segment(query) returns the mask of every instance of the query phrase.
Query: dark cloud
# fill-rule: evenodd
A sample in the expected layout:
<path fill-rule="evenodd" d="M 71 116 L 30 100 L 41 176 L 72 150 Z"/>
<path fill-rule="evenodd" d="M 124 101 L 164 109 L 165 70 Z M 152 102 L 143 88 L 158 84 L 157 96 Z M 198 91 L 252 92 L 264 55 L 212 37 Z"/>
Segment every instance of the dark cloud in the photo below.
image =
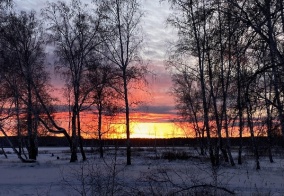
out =
<path fill-rule="evenodd" d="M 173 106 L 160 106 L 146 105 L 142 105 L 135 108 L 135 110 L 133 111 L 138 112 L 152 113 L 157 114 L 176 114 L 175 107 Z"/>

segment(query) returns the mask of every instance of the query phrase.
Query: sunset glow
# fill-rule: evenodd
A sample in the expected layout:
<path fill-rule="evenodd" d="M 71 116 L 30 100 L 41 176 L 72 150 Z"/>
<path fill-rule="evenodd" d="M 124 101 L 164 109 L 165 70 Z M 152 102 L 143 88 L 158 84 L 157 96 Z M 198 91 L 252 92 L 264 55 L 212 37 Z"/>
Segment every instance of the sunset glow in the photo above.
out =
<path fill-rule="evenodd" d="M 194 136 L 193 131 L 185 131 L 184 127 L 183 127 L 172 122 L 177 116 L 172 114 L 165 114 L 143 113 L 132 113 L 131 116 L 130 131 L 131 129 L 131 138 L 170 138 Z M 103 118 L 103 125 L 102 130 L 103 134 L 103 138 L 117 138 L 121 139 L 126 137 L 125 130 L 124 118 L 124 114 L 121 114 L 114 117 L 110 117 L 108 116 Z M 90 113 L 82 113 L 81 118 L 82 123 L 81 124 L 84 137 L 91 138 L 97 138 L 97 115 Z M 60 125 L 70 132 L 68 112 L 55 113 L 55 118 Z"/>
<path fill-rule="evenodd" d="M 130 128 L 131 126 L 131 138 L 171 138 L 182 137 L 186 137 L 185 131 L 173 123 L 167 122 L 169 123 L 163 122 L 157 122 L 153 123 L 145 122 L 142 122 L 138 123 L 131 123 Z M 118 134 L 121 138 L 125 138 L 125 129 L 123 125 L 115 125 L 116 129 L 119 134 Z"/>
<path fill-rule="evenodd" d="M 135 113 L 131 113 L 130 118 L 131 116 L 130 128 L 131 138 L 193 138 L 197 137 L 194 128 L 193 124 L 181 121 L 177 122 L 178 116 L 174 114 L 139 113 L 137 112 Z M 126 139 L 125 118 L 124 114 L 120 114 L 116 116 L 103 116 L 102 135 L 103 139 Z M 97 114 L 85 112 L 81 112 L 81 125 L 82 137 L 87 138 L 98 139 L 98 135 Z M 71 136 L 71 126 L 69 112 L 58 112 L 53 115 L 58 125 L 64 128 Z M 15 128 L 12 126 L 16 124 L 12 119 L 7 125 L 5 125 L 9 135 L 16 135 Z M 239 127 L 231 127 L 229 130 L 230 137 L 239 137 Z M 260 127 L 255 126 L 255 135 L 261 136 L 266 135 L 266 132 Z M 243 133 L 243 137 L 249 137 L 250 135 L 248 128 L 244 128 Z M 216 130 L 211 130 L 211 137 L 217 137 Z M 226 137 L 224 130 L 222 132 L 222 137 Z M 59 135 L 51 134 L 47 133 L 47 135 L 60 136 L 64 135 Z M 200 122 L 199 126 L 202 127 L 202 122 Z M 0 136 L 3 136 L 1 132 Z M 206 138 L 206 133 L 204 135 Z"/>
<path fill-rule="evenodd" d="M 195 132 L 192 124 L 185 122 L 176 122 L 179 116 L 172 114 L 141 113 L 136 112 L 130 115 L 131 119 L 130 126 L 131 138 L 193 138 L 197 136 Z M 109 138 L 122 139 L 126 138 L 125 125 L 125 118 L 124 114 L 120 114 L 112 118 L 108 116 L 103 118 L 103 123 L 102 132 L 104 133 L 102 137 L 105 138 Z M 97 125 L 97 115 L 90 113 L 82 113 L 81 116 L 83 137 L 88 138 L 98 138 Z M 68 130 L 68 112 L 55 113 L 55 118 L 59 124 L 67 130 Z M 239 137 L 239 131 L 238 126 L 234 128 L 230 128 L 229 133 L 230 137 Z M 243 132 L 243 136 L 246 137 L 250 136 L 249 130 L 245 129 Z M 255 134 L 259 135 L 260 131 L 259 128 L 255 126 Z M 211 129 L 211 136 L 213 137 L 217 136 L 215 131 Z M 222 131 L 222 136 L 225 137 L 225 133 L 226 132 Z M 202 127 L 200 123 L 200 127 Z"/>

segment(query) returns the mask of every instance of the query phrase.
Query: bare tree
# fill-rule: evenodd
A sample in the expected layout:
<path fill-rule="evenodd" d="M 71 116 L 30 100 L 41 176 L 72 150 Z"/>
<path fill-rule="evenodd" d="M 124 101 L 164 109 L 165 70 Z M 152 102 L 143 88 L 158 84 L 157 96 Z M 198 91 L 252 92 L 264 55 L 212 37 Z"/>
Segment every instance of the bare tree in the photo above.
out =
<path fill-rule="evenodd" d="M 179 30 L 179 40 L 176 45 L 173 57 L 170 57 L 175 73 L 180 76 L 174 78 L 175 85 L 178 85 L 177 89 L 183 85 L 183 92 L 192 91 L 192 84 L 188 86 L 189 83 L 178 79 L 185 73 L 192 80 L 196 77 L 203 101 L 202 103 L 204 119 L 204 125 L 206 132 L 212 165 L 219 165 L 219 151 L 221 151 L 224 158 L 234 165 L 234 161 L 230 151 L 230 140 L 229 129 L 234 130 L 234 122 L 237 121 L 239 125 L 240 141 L 243 136 L 243 130 L 249 130 L 257 161 L 257 169 L 259 167 L 255 134 L 258 122 L 257 111 L 262 113 L 265 107 L 267 116 L 266 127 L 269 138 L 272 130 L 279 122 L 283 132 L 283 102 L 281 98 L 284 92 L 283 85 L 283 42 L 281 38 L 283 34 L 283 1 L 242 1 L 238 2 L 229 0 L 225 1 L 214 0 L 210 1 L 175 0 L 171 1 L 173 8 L 176 12 L 169 22 Z M 272 107 L 277 109 L 279 121 L 272 121 Z M 181 100 L 182 95 L 176 94 L 185 106 L 190 100 Z M 239 162 L 241 164 L 242 142 L 239 149 Z M 216 133 L 216 143 L 209 138 Z M 191 62 L 184 60 L 184 58 L 192 58 Z M 233 94 L 237 90 L 237 97 Z M 247 125 L 243 119 L 247 118 Z M 234 112 L 237 107 L 237 116 Z M 213 145 L 215 150 L 213 155 Z"/>
<path fill-rule="evenodd" d="M 6 72 L 6 81 L 9 85 L 10 89 L 13 91 L 17 107 L 20 100 L 25 107 L 26 119 L 26 125 L 28 137 L 28 150 L 30 159 L 36 159 L 37 153 L 37 127 L 33 126 L 38 122 L 34 113 L 36 101 L 33 89 L 33 83 L 44 88 L 45 84 L 48 79 L 48 76 L 44 69 L 44 65 L 43 64 L 45 56 L 43 47 L 44 41 L 41 33 L 41 29 L 39 23 L 35 17 L 35 12 L 27 13 L 22 11 L 19 15 L 11 13 L 7 17 L 6 25 L 2 27 L 1 34 L 5 50 L 2 54 L 5 60 Z"/>
<path fill-rule="evenodd" d="M 79 141 L 79 144 L 83 160 L 86 160 L 86 158 L 83 147 L 80 120 L 80 112 L 84 109 L 83 107 L 86 102 L 93 87 L 93 85 L 89 84 L 86 76 L 88 73 L 88 65 L 96 66 L 95 62 L 96 55 L 95 53 L 96 49 L 101 43 L 100 36 L 102 17 L 97 9 L 96 15 L 90 15 L 91 11 L 87 9 L 87 5 L 85 5 L 78 0 L 73 0 L 69 5 L 64 2 L 60 1 L 56 3 L 49 3 L 47 8 L 44 9 L 43 14 L 46 20 L 49 24 L 47 28 L 50 35 L 50 41 L 54 42 L 56 47 L 56 55 L 58 56 L 59 60 L 57 68 L 61 71 L 61 73 L 66 79 L 66 85 L 70 87 L 71 93 L 72 115 L 71 119 L 72 129 L 72 151 L 71 162 L 77 161 L 77 147 Z"/>
<path fill-rule="evenodd" d="M 283 1 L 270 1 L 266 0 L 260 1 L 245 1 L 238 3 L 234 1 L 228 0 L 227 2 L 233 7 L 235 8 L 232 14 L 248 26 L 249 30 L 257 35 L 254 40 L 257 42 L 264 42 L 266 46 L 269 51 L 270 58 L 269 63 L 262 64 L 252 76 L 252 80 L 259 75 L 261 75 L 265 72 L 271 71 L 273 73 L 273 77 L 271 78 L 274 90 L 276 100 L 273 104 L 277 109 L 282 132 L 282 136 L 284 136 L 284 125 L 283 104 L 280 97 L 281 97 L 283 93 L 280 86 L 283 81 L 281 77 L 283 70 L 284 57 L 283 52 L 283 41 L 280 37 L 283 32 L 283 28 L 280 27 L 283 23 Z M 257 48 L 252 48 L 253 50 L 257 50 Z M 266 62 L 269 59 L 265 59 Z"/>
<path fill-rule="evenodd" d="M 71 145 L 71 139 L 65 130 L 56 124 L 51 114 L 52 110 L 51 104 L 52 104 L 54 100 L 49 94 L 51 91 L 51 87 L 49 84 L 49 76 L 46 71 L 44 61 L 45 57 L 44 48 L 45 42 L 42 34 L 41 27 L 38 21 L 35 17 L 35 12 L 28 13 L 22 12 L 19 14 L 12 13 L 5 16 L 5 22 L 1 24 L 0 42 L 3 49 L 0 54 L 1 68 L 1 79 L 3 79 L 2 83 L 5 88 L 1 88 L 3 93 L 7 90 L 6 96 L 9 96 L 9 104 L 13 105 L 13 113 L 16 117 L 17 133 L 19 137 L 19 140 L 21 140 L 23 126 L 28 130 L 29 146 L 28 146 L 30 158 L 35 159 L 37 150 L 36 146 L 38 131 L 40 127 L 39 121 L 50 133 L 64 134 Z M 19 151 L 15 150 L 21 160 L 25 160 L 21 156 L 22 145 L 19 143 Z M 1 130 L 4 135 L 4 128 L 1 126 Z M 55 127 L 55 130 L 49 127 Z M 22 115 L 26 120 L 22 119 Z M 41 115 L 43 112 L 45 115 Z"/>
<path fill-rule="evenodd" d="M 106 61 L 102 59 L 99 66 L 94 69 L 91 69 L 94 67 L 90 67 L 89 72 L 88 78 L 89 78 L 91 84 L 95 86 L 91 93 L 91 100 L 96 107 L 97 117 L 97 133 L 99 141 L 99 145 L 100 157 L 103 158 L 103 143 L 102 136 L 109 130 L 104 130 L 104 126 L 103 117 L 105 115 L 115 115 L 119 110 L 119 105 L 118 100 L 122 99 L 117 91 L 121 86 L 121 79 L 117 76 L 116 69 L 112 66 Z"/>
<path fill-rule="evenodd" d="M 210 55 L 209 44 L 210 37 L 209 33 L 210 29 L 207 28 L 211 27 L 206 23 L 210 20 L 211 11 L 210 4 L 206 4 L 205 1 L 196 1 L 192 0 L 188 1 L 181 1 L 169 1 L 172 3 L 173 7 L 177 11 L 173 17 L 169 19 L 169 22 L 175 26 L 179 31 L 179 40 L 176 46 L 175 55 L 173 57 L 178 59 L 183 65 L 183 59 L 188 58 L 192 58 L 192 62 L 187 62 L 189 69 L 197 79 L 198 85 L 200 88 L 202 100 L 201 104 L 203 111 L 203 122 L 205 129 L 207 139 L 207 143 L 210 157 L 211 163 L 214 167 L 216 164 L 216 158 L 213 152 L 213 146 L 211 138 L 210 115 L 210 106 L 212 93 L 208 88 L 210 89 L 208 78 L 206 75 L 208 66 L 211 64 L 210 59 Z M 212 84 L 211 87 L 212 90 Z"/>
<path fill-rule="evenodd" d="M 140 10 L 140 5 L 137 0 L 130 1 L 124 0 L 108 0 L 103 3 L 106 9 L 107 27 L 107 32 L 103 37 L 107 52 L 103 54 L 117 67 L 119 71 L 119 75 L 122 79 L 123 83 L 123 93 L 125 108 L 125 123 L 126 127 L 127 149 L 127 165 L 131 165 L 131 150 L 130 127 L 130 113 L 129 90 L 129 84 L 132 80 L 136 79 L 137 80 L 142 79 L 145 72 L 145 67 L 139 65 L 141 62 L 139 56 L 139 51 L 141 47 L 142 39 L 140 22 L 143 14 Z"/>
<path fill-rule="evenodd" d="M 179 114 L 183 117 L 184 121 L 188 122 L 190 127 L 191 124 L 194 131 L 195 130 L 196 137 L 199 141 L 200 145 L 201 155 L 205 155 L 205 146 L 204 141 L 205 137 L 204 128 L 204 124 L 200 124 L 200 121 L 202 121 L 202 116 L 203 116 L 201 104 L 202 103 L 202 99 L 200 95 L 200 88 L 198 85 L 197 78 L 189 72 L 189 71 L 185 66 L 184 70 L 178 63 L 171 62 L 177 65 L 182 69 L 183 69 L 182 73 L 174 73 L 172 76 L 172 80 L 174 83 L 172 91 L 173 96 L 176 98 L 177 107 Z"/>

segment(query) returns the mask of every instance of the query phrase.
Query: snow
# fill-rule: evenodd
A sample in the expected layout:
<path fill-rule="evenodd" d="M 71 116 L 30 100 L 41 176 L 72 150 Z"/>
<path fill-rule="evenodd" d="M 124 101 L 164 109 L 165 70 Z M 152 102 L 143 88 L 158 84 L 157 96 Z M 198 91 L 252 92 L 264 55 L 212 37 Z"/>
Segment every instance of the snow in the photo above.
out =
<path fill-rule="evenodd" d="M 105 159 L 100 159 L 97 153 L 93 154 L 88 152 L 88 161 L 84 162 L 69 163 L 69 157 L 68 148 L 49 148 L 47 147 L 39 149 L 39 155 L 36 163 L 21 163 L 11 149 L 5 149 L 8 156 L 7 160 L 1 153 L 0 158 L 0 195 L 53 195 L 152 195 L 156 194 L 165 195 L 214 195 L 230 195 L 231 191 L 238 195 L 284 195 L 284 162 L 283 155 L 274 156 L 274 163 L 270 163 L 267 157 L 261 157 L 260 163 L 261 165 L 261 170 L 256 170 L 253 157 L 248 155 L 244 156 L 244 163 L 233 167 L 228 164 L 223 164 L 217 169 L 213 169 L 210 165 L 208 157 L 201 158 L 196 156 L 196 152 L 188 147 L 178 148 L 157 148 L 156 152 L 154 148 L 133 148 L 132 153 L 132 165 L 126 167 L 125 149 L 119 148 L 116 152 L 114 148 L 105 149 Z M 174 160 L 170 161 L 161 158 L 165 152 L 186 152 L 191 157 L 186 160 Z"/>

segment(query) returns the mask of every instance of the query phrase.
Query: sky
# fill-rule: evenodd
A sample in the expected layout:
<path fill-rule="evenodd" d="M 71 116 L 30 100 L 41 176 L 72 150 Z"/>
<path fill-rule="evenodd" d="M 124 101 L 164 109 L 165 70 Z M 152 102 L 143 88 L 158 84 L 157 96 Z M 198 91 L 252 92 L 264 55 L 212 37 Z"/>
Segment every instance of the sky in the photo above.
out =
<path fill-rule="evenodd" d="M 144 103 L 136 108 L 136 112 L 138 111 L 146 113 L 150 113 L 165 114 L 165 119 L 158 118 L 153 120 L 153 122 L 160 121 L 158 122 L 172 121 L 173 117 L 169 117 L 169 113 L 174 116 L 175 112 L 174 107 L 174 98 L 169 93 L 171 86 L 171 78 L 169 73 L 165 68 L 165 63 L 167 50 L 172 42 L 177 38 L 175 30 L 166 24 L 166 20 L 171 12 L 169 5 L 166 1 L 160 2 L 160 0 L 141 0 L 142 9 L 145 13 L 142 23 L 144 38 L 144 46 L 142 56 L 147 63 L 148 61 L 148 66 L 152 73 L 148 78 L 148 86 L 144 91 L 143 100 L 144 98 Z M 15 5 L 15 9 L 28 11 L 33 9 L 39 14 L 40 9 L 44 7 L 47 1 L 43 0 L 14 0 Z M 62 86 L 64 83 L 59 76 L 53 75 L 52 80 L 52 84 L 56 86 Z M 56 0 L 50 0 L 50 2 L 56 2 Z M 82 2 L 88 2 L 91 0 L 86 0 Z"/>
<path fill-rule="evenodd" d="M 168 92 L 171 85 L 171 79 L 168 72 L 165 69 L 166 52 L 169 47 L 170 42 L 176 39 L 176 32 L 170 27 L 166 23 L 167 16 L 171 13 L 169 5 L 166 1 L 161 2 L 158 0 L 141 0 L 142 4 L 142 9 L 145 13 L 142 23 L 144 36 L 144 43 L 143 56 L 147 62 L 149 60 L 149 68 L 154 74 L 148 77 L 149 87 L 147 90 L 150 94 L 150 99 L 148 105 L 154 107 L 149 107 L 149 109 L 157 110 L 159 113 L 163 110 L 162 106 L 166 112 L 169 108 L 174 105 L 173 98 L 169 96 Z M 29 10 L 35 10 L 38 14 L 41 8 L 45 6 L 47 1 L 43 0 L 14 0 L 16 9 L 28 11 Z M 59 78 L 55 77 L 55 82 L 62 82 Z M 51 0 L 50 2 L 56 2 L 55 0 Z M 86 0 L 87 3 L 90 0 Z M 140 108 L 146 108 L 145 106 Z"/>

